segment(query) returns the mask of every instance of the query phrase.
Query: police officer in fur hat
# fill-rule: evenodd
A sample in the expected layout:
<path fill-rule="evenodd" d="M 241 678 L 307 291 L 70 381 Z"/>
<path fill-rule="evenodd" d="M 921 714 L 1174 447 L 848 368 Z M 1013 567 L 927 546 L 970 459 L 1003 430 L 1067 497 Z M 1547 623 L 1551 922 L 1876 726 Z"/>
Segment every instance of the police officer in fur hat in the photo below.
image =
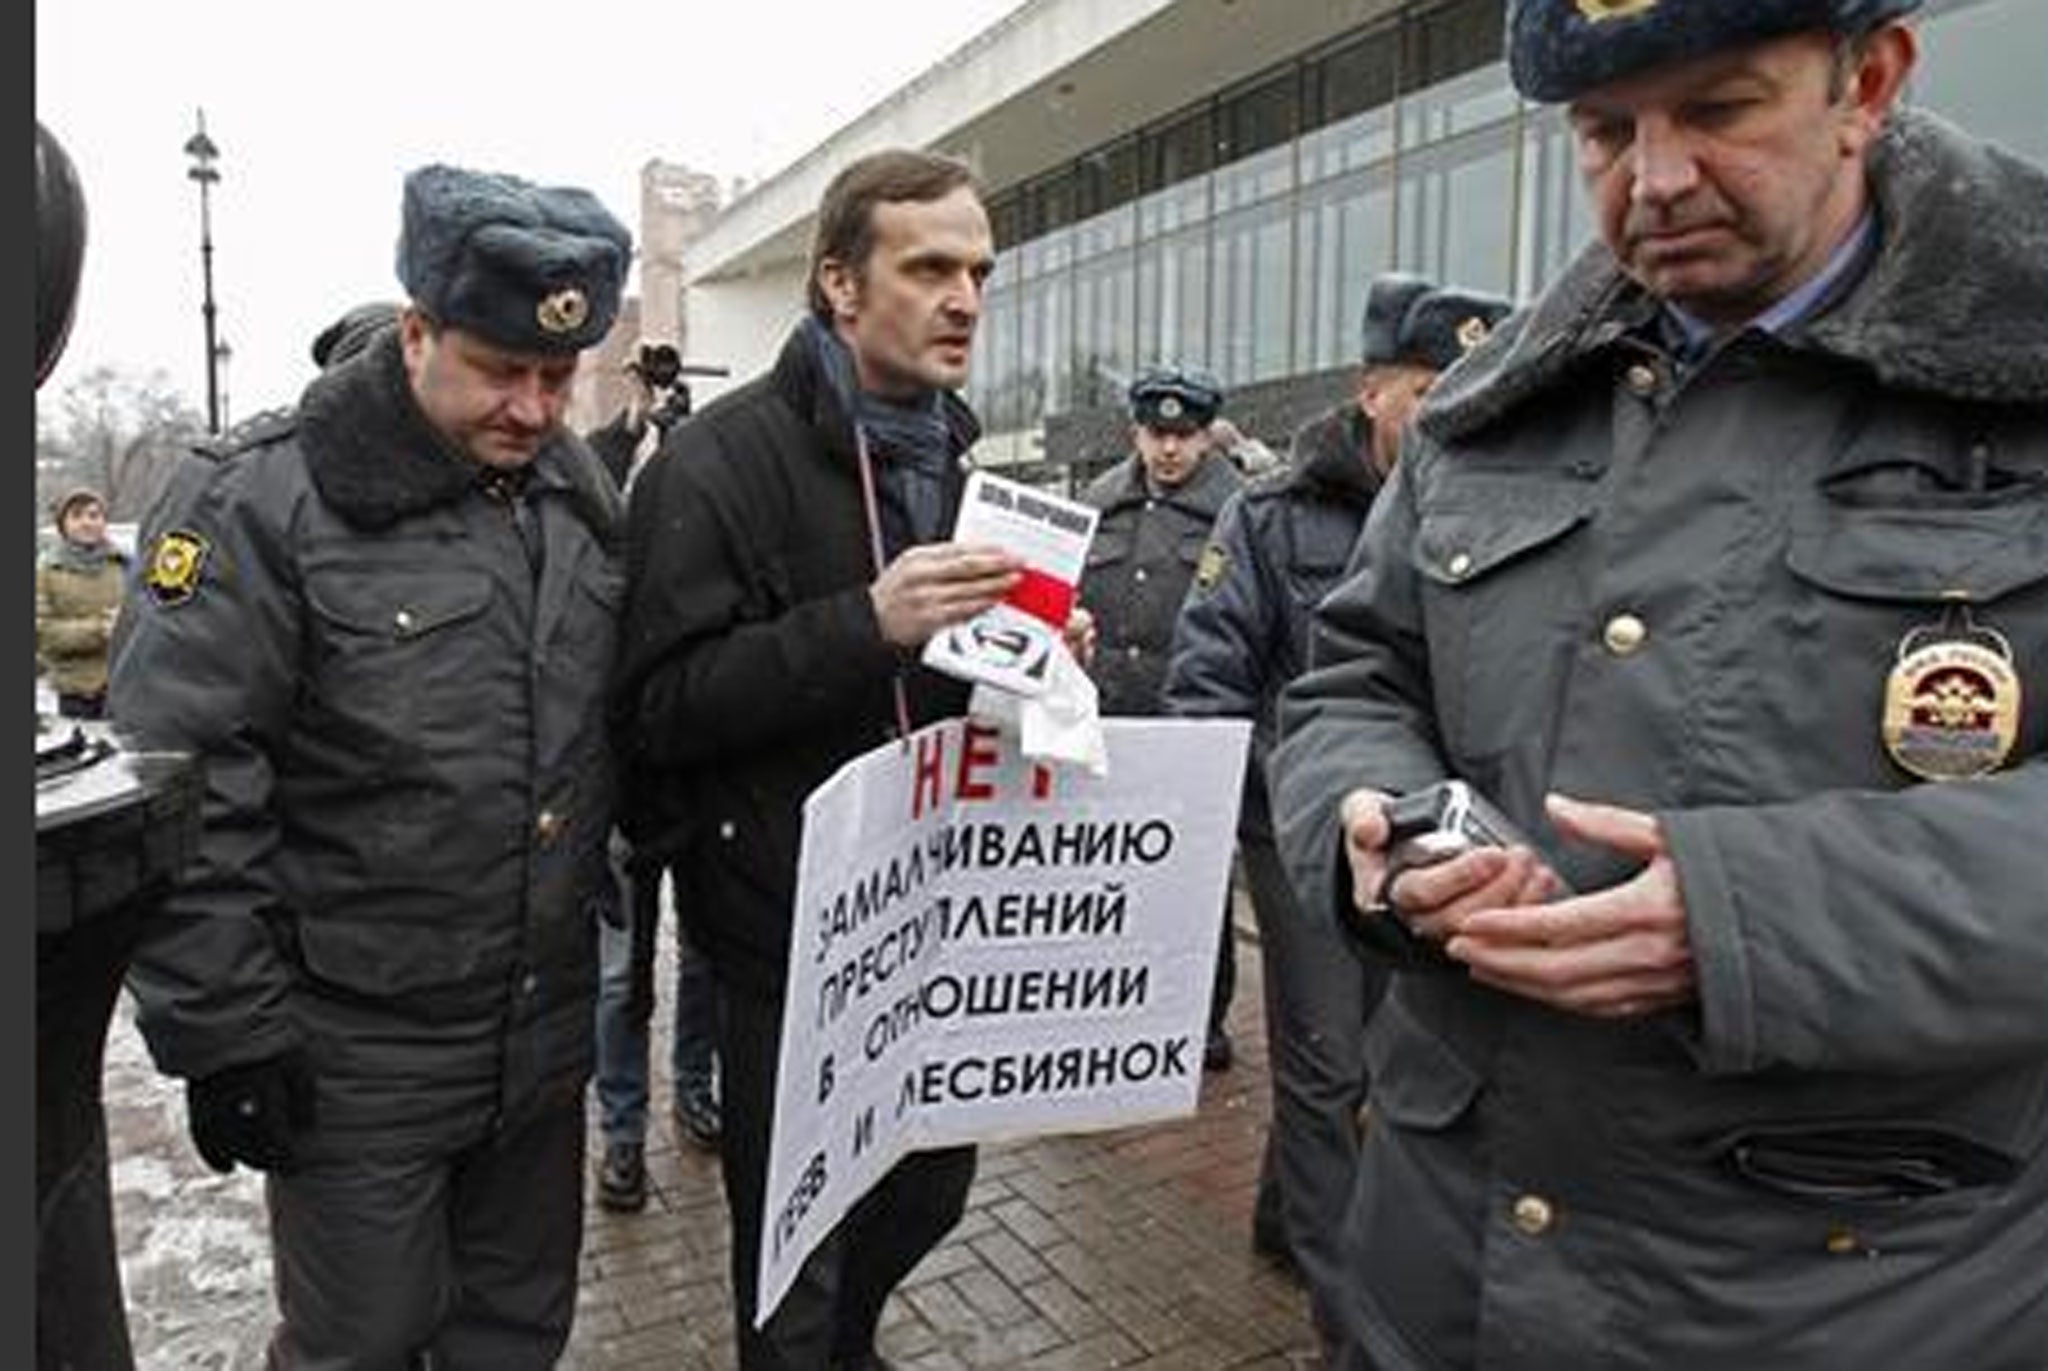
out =
<path fill-rule="evenodd" d="M 1265 772 L 1280 690 L 1308 665 L 1314 606 L 1338 582 L 1416 404 L 1440 372 L 1478 344 L 1510 308 L 1503 298 L 1436 285 L 1415 275 L 1387 273 L 1371 282 L 1363 312 L 1361 362 L 1351 397 L 1298 431 L 1285 467 L 1255 478 L 1223 504 L 1177 618 L 1164 691 L 1172 713 L 1254 720 L 1253 761 L 1239 820 L 1239 852 L 1260 936 L 1273 1112 L 1251 1234 L 1255 1251 L 1292 1265 L 1304 1279 L 1326 1351 L 1338 1351 L 1352 1281 L 1341 1250 L 1344 1209 L 1358 1155 L 1358 1117 L 1368 1094 L 1363 1031 L 1388 977 L 1385 969 L 1350 956 L 1334 922 L 1303 917 L 1281 864 L 1272 825 Z"/>
<path fill-rule="evenodd" d="M 1239 470 L 1219 451 L 1214 426 L 1226 399 L 1220 383 L 1206 372 L 1190 367 L 1164 366 L 1143 371 L 1127 389 L 1134 453 L 1096 478 L 1081 496 L 1102 511 L 1078 593 L 1080 602 L 1093 615 L 1099 639 L 1090 664 L 1104 715 L 1154 715 L 1166 712 L 1161 692 L 1175 619 L 1194 570 L 1197 554 L 1226 498 L 1244 484 Z M 1235 1052 L 1224 1025 L 1235 984 L 1235 963 L 1226 902 L 1204 1054 L 1205 1069 L 1226 1070 Z"/>
<path fill-rule="evenodd" d="M 1352 404 L 1323 419 L 1324 430 L 1312 427 L 1297 434 L 1296 441 L 1364 451 L 1375 486 L 1391 472 L 1401 437 L 1420 402 L 1440 373 L 1473 348 L 1510 309 L 1509 301 L 1491 294 L 1435 285 L 1424 277 L 1390 271 L 1375 277 L 1369 286 L 1361 327 L 1361 360 Z M 1356 441 L 1361 424 L 1365 431 L 1363 442 Z"/>
<path fill-rule="evenodd" d="M 561 423 L 580 355 L 611 326 L 631 253 L 628 231 L 588 192 L 436 164 L 406 178 L 396 268 L 408 298 L 394 325 L 370 330 L 362 353 L 321 373 L 293 409 L 253 422 L 185 461 L 144 523 L 142 585 L 116 636 L 111 712 L 144 743 L 200 753 L 210 785 L 198 859 L 152 923 L 129 978 L 157 1067 L 187 1081 L 190 1134 L 209 1166 L 265 1172 L 280 1314 L 268 1355 L 275 1368 L 553 1367 L 574 1314 L 599 909 L 611 812 L 602 705 L 621 576 L 612 554 L 618 495 L 593 456 Z"/>
<path fill-rule="evenodd" d="M 1316 664 L 1283 696 L 1274 799 L 1284 855 L 1307 909 L 1350 926 L 1393 981 L 1366 1034 L 1374 1103 L 1349 1210 L 1354 1367 L 2039 1368 L 2048 1344 L 2048 929 L 2042 817 L 2048 810 L 2048 173 L 1899 103 L 1920 46 L 1900 0 L 1509 0 L 1507 63 L 1523 95 L 1563 105 L 1600 240 L 1435 384 L 1366 525 L 1350 576 L 1320 606 Z M 1469 781 L 1519 829 L 1428 866 L 1397 861 L 1391 820 L 1440 813 L 1426 790 L 1447 777 Z"/>

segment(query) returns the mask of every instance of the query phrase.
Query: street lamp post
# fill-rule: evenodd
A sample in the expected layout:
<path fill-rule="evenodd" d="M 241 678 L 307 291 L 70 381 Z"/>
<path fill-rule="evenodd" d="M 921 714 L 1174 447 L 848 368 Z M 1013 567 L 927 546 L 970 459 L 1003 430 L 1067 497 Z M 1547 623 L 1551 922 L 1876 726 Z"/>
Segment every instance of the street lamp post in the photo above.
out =
<path fill-rule="evenodd" d="M 218 366 L 219 428 L 223 430 L 232 424 L 232 413 L 230 400 L 229 367 L 232 356 L 232 349 L 227 338 L 222 337 L 214 344 L 212 354 Z"/>
<path fill-rule="evenodd" d="M 212 247 L 210 228 L 210 186 L 221 178 L 215 164 L 219 155 L 217 147 L 205 132 L 203 108 L 197 112 L 197 129 L 182 149 L 192 160 L 187 176 L 199 184 L 201 217 L 201 248 L 204 292 L 203 307 L 206 353 L 207 396 L 209 433 L 221 433 L 220 397 L 217 370 L 223 358 L 221 347 L 216 343 L 216 310 L 213 292 Z"/>

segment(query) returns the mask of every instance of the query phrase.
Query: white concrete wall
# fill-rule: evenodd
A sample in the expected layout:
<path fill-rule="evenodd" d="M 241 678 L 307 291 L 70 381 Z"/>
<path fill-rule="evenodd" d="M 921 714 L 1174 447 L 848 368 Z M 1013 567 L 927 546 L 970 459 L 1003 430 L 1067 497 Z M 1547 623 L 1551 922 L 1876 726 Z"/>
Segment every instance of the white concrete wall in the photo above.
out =
<path fill-rule="evenodd" d="M 729 378 L 690 378 L 692 400 L 700 405 L 769 368 L 803 309 L 804 272 L 801 263 L 791 263 L 780 269 L 691 285 L 686 289 L 684 309 L 688 320 L 689 347 L 685 362 L 728 366 Z"/>

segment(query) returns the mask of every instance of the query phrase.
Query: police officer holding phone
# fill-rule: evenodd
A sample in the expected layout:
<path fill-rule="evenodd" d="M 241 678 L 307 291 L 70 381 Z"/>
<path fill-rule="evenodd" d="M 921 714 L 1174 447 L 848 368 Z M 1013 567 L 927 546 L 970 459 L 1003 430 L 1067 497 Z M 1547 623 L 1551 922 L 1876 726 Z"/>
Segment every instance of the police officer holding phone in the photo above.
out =
<path fill-rule="evenodd" d="M 1366 1034 L 1374 1102 L 1347 1225 L 1357 1299 L 1353 1367 L 1938 1368 L 2029 1371 L 2048 1347 L 2048 932 L 2042 835 L 2048 797 L 2048 367 L 2048 174 L 1899 103 L 1919 47 L 1907 0 L 1509 0 L 1507 63 L 1522 95 L 1563 105 L 1601 240 L 1434 387 L 1363 533 L 1355 573 L 1323 605 L 1320 663 L 1283 695 L 1275 797 L 1283 848 L 1308 909 L 1378 930 L 1394 982 Z M 1387 800 L 1453 777 L 1469 782 L 1530 840 L 1480 846 L 1386 880 Z"/>

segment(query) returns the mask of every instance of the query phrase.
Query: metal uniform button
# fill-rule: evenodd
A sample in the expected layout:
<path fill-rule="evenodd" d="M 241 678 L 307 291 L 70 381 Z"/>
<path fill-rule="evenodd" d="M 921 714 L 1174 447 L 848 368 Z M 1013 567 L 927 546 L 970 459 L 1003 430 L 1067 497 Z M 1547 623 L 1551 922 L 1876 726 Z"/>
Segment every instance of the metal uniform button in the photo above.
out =
<path fill-rule="evenodd" d="M 1622 613 L 1614 616 L 1606 623 L 1602 635 L 1604 644 L 1614 656 L 1627 656 L 1638 650 L 1646 641 L 1648 633 L 1647 627 L 1643 620 L 1632 614 Z"/>
<path fill-rule="evenodd" d="M 543 844 L 552 842 L 560 832 L 562 825 L 562 819 L 553 810 L 543 810 L 535 821 L 535 834 Z"/>
<path fill-rule="evenodd" d="M 537 990 L 538 978 L 535 973 L 529 972 L 524 977 L 521 983 L 521 991 L 530 997 Z"/>
<path fill-rule="evenodd" d="M 1134 571 L 1134 580 L 1139 583 L 1143 583 L 1147 578 L 1147 571 L 1143 568 L 1139 568 Z"/>
<path fill-rule="evenodd" d="M 394 616 L 394 623 L 397 633 L 401 636 L 409 635 L 415 627 L 415 617 L 410 610 L 401 608 Z"/>
<path fill-rule="evenodd" d="M 717 830 L 719 838 L 723 841 L 732 841 L 736 835 L 736 826 L 731 820 L 725 820 L 720 823 Z"/>
<path fill-rule="evenodd" d="M 1832 1255 L 1851 1255 L 1860 1250 L 1860 1245 L 1854 1232 L 1846 1227 L 1837 1226 L 1830 1229 L 1825 1242 L 1826 1251 Z"/>
<path fill-rule="evenodd" d="M 1446 572 L 1455 579 L 1462 579 L 1471 573 L 1474 559 L 1467 552 L 1459 552 L 1452 555 L 1445 565 Z"/>
<path fill-rule="evenodd" d="M 1552 1226 L 1555 1217 L 1552 1205 L 1540 1195 L 1527 1194 L 1519 1197 L 1514 1201 L 1511 1211 L 1512 1222 L 1519 1231 L 1528 1236 L 1538 1236 L 1544 1233 Z"/>
<path fill-rule="evenodd" d="M 1138 645 L 1128 645 L 1125 651 L 1127 658 L 1134 661 L 1138 659 L 1142 656 L 1142 648 Z"/>
<path fill-rule="evenodd" d="M 1655 368 L 1646 363 L 1638 362 L 1628 367 L 1625 375 L 1626 383 L 1633 392 L 1639 396 L 1648 396 L 1657 390 L 1659 378 Z"/>

